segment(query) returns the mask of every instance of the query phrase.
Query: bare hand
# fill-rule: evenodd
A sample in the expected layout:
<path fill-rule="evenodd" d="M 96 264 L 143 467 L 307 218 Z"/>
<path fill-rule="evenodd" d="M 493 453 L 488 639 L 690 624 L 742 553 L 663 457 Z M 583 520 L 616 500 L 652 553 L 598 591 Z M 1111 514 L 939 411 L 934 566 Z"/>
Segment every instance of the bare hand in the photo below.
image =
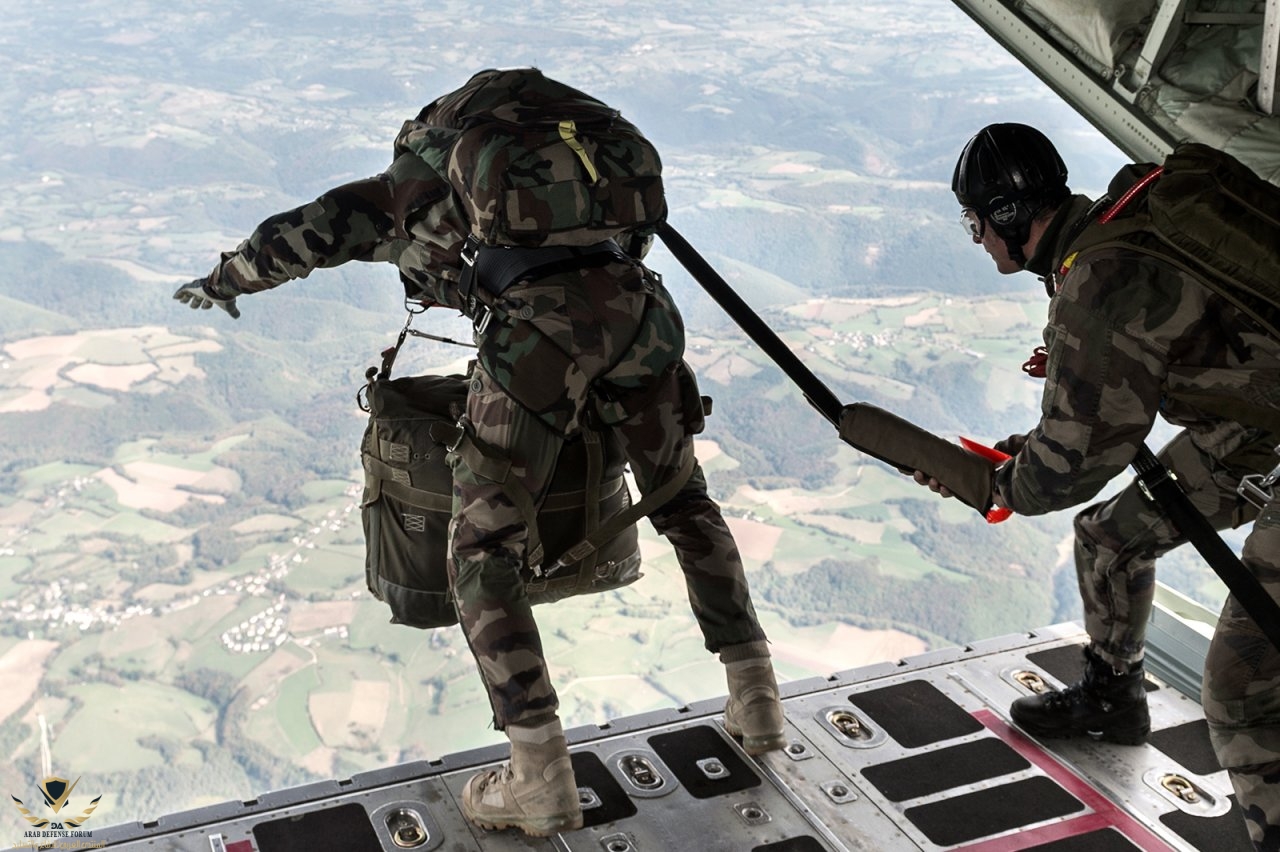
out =
<path fill-rule="evenodd" d="M 173 298 L 187 305 L 193 309 L 209 309 L 215 306 L 219 307 L 235 319 L 240 318 L 240 312 L 237 307 L 235 298 L 225 299 L 216 298 L 205 288 L 203 283 L 204 279 L 197 279 L 181 287 L 175 293 Z"/>
<path fill-rule="evenodd" d="M 927 486 L 932 491 L 945 498 L 949 498 L 954 495 L 947 487 L 943 485 L 936 479 L 921 471 L 917 470 L 912 473 L 913 480 L 921 485 Z"/>

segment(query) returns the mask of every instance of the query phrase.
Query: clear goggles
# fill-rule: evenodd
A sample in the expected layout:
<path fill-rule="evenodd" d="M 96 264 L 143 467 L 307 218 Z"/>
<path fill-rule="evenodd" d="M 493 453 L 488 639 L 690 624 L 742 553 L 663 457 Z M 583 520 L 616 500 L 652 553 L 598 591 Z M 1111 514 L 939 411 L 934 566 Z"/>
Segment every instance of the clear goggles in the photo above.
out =
<path fill-rule="evenodd" d="M 977 240 L 981 240 L 985 233 L 985 225 L 986 221 L 976 208 L 966 207 L 961 209 L 960 218 L 961 224 L 964 229 L 966 234 Z"/>

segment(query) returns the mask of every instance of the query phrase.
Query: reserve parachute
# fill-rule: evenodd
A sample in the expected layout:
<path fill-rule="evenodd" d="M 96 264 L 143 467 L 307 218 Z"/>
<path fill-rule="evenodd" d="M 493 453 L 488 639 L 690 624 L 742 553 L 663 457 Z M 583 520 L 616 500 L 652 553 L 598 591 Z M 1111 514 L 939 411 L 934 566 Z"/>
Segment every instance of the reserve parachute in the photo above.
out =
<path fill-rule="evenodd" d="M 507 460 L 464 438 L 456 423 L 464 408 L 468 379 L 464 375 L 439 376 L 372 377 L 363 390 L 362 403 L 370 415 L 360 450 L 366 478 L 361 510 L 366 540 L 366 581 L 371 594 L 389 605 L 393 622 L 426 629 L 458 623 L 447 571 L 448 526 L 452 513 L 452 472 L 445 457 L 451 449 L 473 455 L 472 463 L 502 479 Z M 623 476 L 624 457 L 609 433 L 591 433 L 565 443 L 547 497 L 535 513 L 528 492 L 521 493 L 513 478 L 506 486 L 515 504 L 525 507 L 531 557 L 521 573 L 532 604 L 539 604 L 582 593 L 608 591 L 639 579 L 640 558 L 634 522 L 627 524 L 554 578 L 538 577 L 534 569 L 545 561 L 556 562 L 572 547 L 601 528 L 601 519 L 617 518 L 632 504 Z"/>

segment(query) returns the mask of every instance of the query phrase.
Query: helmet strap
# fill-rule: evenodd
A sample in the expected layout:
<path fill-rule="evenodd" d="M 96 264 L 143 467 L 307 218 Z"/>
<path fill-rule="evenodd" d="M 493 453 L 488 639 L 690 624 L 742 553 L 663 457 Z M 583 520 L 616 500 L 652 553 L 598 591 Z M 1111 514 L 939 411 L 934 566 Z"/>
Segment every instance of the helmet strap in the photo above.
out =
<path fill-rule="evenodd" d="M 1005 238 L 1004 240 L 1007 250 L 1008 256 L 1021 267 L 1025 267 L 1026 259 L 1022 250 L 1021 244 L 1010 238 Z"/>

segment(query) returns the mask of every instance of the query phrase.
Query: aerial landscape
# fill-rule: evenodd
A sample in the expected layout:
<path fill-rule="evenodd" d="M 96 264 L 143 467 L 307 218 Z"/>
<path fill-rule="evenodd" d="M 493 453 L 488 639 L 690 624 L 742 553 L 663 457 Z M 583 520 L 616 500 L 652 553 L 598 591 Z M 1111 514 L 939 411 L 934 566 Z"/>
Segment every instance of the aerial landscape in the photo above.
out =
<path fill-rule="evenodd" d="M 1035 422 L 1039 388 L 1018 367 L 1040 341 L 1046 298 L 1032 275 L 1000 277 L 960 228 L 948 182 L 959 146 L 985 122 L 1036 121 L 1059 140 L 1079 190 L 1095 195 L 1123 157 L 947 2 L 730 4 L 434 3 L 199 4 L 191 1 L 76 4 L 61 1 L 11 10 L 0 27 L 6 73 L 0 177 L 0 746 L 0 790 L 14 794 L 54 771 L 106 794 L 90 825 L 127 821 L 501 741 L 461 631 L 397 626 L 366 587 L 359 442 L 368 418 L 355 396 L 406 320 L 401 285 L 392 268 L 356 263 L 239 300 L 242 318 L 187 310 L 170 298 L 269 215 L 387 166 L 399 123 L 480 68 L 531 64 L 620 108 L 662 151 L 670 220 L 841 400 L 875 403 L 946 437 L 994 442 Z M 781 679 L 795 680 L 1079 617 L 1066 513 L 990 524 L 842 443 L 829 423 L 660 246 L 648 257 L 679 299 L 688 328 L 687 360 L 715 405 L 697 451 L 739 544 Z M 642 580 L 618 591 L 563 600 L 537 609 L 566 727 L 722 695 L 720 665 L 704 650 L 670 546 L 641 523 Z M 464 371 L 470 349 L 416 338 L 405 345 L 397 375 Z M 1161 562 L 1162 580 L 1216 609 L 1223 590 L 1188 555 Z M 466 342 L 469 324 L 452 310 L 432 309 L 414 327 Z M 0 844 L 20 836 L 23 822 L 14 811 L 0 826 Z"/>

